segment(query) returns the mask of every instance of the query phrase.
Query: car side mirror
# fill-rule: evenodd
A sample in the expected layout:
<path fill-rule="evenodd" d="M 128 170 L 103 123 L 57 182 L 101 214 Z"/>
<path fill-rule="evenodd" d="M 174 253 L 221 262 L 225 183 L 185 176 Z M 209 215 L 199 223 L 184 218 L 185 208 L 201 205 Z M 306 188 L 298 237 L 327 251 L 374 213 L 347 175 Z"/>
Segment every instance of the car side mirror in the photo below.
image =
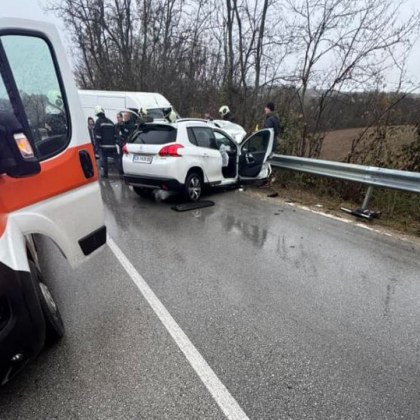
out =
<path fill-rule="evenodd" d="M 41 169 L 39 161 L 35 154 L 35 152 L 21 125 L 13 114 L 1 112 L 0 115 L 0 174 L 5 174 L 17 178 L 31 176 L 39 173 Z"/>

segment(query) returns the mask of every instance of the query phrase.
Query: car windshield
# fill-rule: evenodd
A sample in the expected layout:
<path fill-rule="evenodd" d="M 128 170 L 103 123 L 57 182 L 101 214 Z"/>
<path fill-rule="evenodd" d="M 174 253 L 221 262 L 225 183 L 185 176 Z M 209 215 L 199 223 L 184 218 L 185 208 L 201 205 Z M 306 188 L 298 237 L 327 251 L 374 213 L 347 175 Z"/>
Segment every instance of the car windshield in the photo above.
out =
<path fill-rule="evenodd" d="M 165 108 L 147 108 L 147 110 L 148 116 L 153 118 L 154 119 L 164 119 L 165 117 L 165 111 L 166 109 L 166 112 L 169 107 Z M 176 114 L 178 120 L 180 117 L 180 116 L 175 109 L 172 108 Z"/>
<path fill-rule="evenodd" d="M 163 119 L 164 117 L 164 112 L 162 108 L 156 108 L 152 109 L 150 108 L 148 109 L 147 110 L 148 116 L 149 116 L 155 119 Z"/>
<path fill-rule="evenodd" d="M 161 144 L 172 143 L 176 141 L 176 129 L 171 126 L 149 126 L 141 128 L 134 133 L 132 139 L 132 143 L 137 144 Z"/>

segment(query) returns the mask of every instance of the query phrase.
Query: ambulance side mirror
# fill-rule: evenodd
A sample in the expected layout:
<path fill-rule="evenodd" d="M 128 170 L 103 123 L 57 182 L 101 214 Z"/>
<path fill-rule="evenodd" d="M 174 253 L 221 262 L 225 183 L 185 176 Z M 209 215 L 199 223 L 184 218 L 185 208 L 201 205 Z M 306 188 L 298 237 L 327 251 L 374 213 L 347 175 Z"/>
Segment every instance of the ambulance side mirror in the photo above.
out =
<path fill-rule="evenodd" d="M 38 174 L 42 169 L 31 144 L 18 121 L 14 115 L 8 113 L 0 112 L 0 174 L 5 174 L 16 178 L 32 176 Z"/>

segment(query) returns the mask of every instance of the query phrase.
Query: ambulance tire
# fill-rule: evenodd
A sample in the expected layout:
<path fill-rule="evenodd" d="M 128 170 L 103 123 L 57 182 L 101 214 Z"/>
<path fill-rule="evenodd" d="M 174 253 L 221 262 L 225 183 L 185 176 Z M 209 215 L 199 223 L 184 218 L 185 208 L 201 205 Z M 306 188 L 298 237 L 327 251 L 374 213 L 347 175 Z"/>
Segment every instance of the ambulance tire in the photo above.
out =
<path fill-rule="evenodd" d="M 63 337 L 65 332 L 64 324 L 60 312 L 56 303 L 48 287 L 43 281 L 42 275 L 33 262 L 29 261 L 31 276 L 34 282 L 41 308 L 44 316 L 46 331 L 46 335 L 45 340 L 46 344 L 51 344 L 57 341 Z"/>

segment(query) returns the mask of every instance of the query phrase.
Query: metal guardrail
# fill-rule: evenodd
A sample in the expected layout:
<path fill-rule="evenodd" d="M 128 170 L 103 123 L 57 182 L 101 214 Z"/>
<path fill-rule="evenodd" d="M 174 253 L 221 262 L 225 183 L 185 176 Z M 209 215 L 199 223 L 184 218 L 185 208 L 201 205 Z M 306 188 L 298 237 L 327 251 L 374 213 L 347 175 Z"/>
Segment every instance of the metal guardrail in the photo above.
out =
<path fill-rule="evenodd" d="M 420 193 L 420 173 L 366 166 L 332 161 L 305 158 L 292 156 L 273 154 L 268 161 L 273 167 L 290 170 L 303 172 L 361 183 L 374 187 L 382 187 L 399 190 Z"/>
<path fill-rule="evenodd" d="M 420 173 L 389 169 L 330 161 L 313 159 L 291 156 L 273 154 L 268 161 L 272 166 L 284 169 L 303 172 L 307 173 L 366 184 L 368 188 L 363 203 L 361 207 L 353 210 L 341 207 L 342 210 L 355 216 L 364 218 L 370 220 L 379 216 L 381 212 L 376 211 L 372 211 L 367 208 L 373 192 L 373 187 L 381 187 L 411 192 L 420 193 Z"/>

